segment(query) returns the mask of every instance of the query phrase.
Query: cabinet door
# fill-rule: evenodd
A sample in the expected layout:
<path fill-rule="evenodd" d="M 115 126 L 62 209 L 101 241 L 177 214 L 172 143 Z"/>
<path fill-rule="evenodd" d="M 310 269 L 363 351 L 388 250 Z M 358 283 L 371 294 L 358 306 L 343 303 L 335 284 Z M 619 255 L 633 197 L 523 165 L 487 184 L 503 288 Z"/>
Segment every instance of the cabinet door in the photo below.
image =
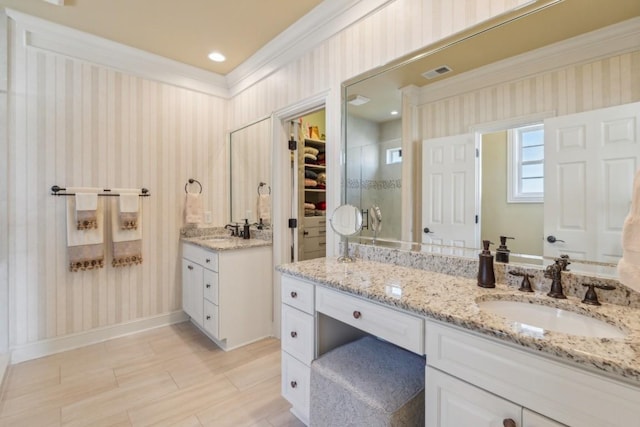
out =
<path fill-rule="evenodd" d="M 183 259 L 182 264 L 182 304 L 184 312 L 191 317 L 195 323 L 202 326 L 203 322 L 203 268 L 199 265 L 187 259 Z"/>
<path fill-rule="evenodd" d="M 523 418 L 522 427 L 566 427 L 565 425 L 552 420 L 537 413 L 524 408 L 522 415 Z"/>
<path fill-rule="evenodd" d="M 435 369 L 427 367 L 426 380 L 426 426 L 431 427 L 459 427 L 463 426 L 484 427 L 503 427 L 505 421 L 511 419 L 516 427 L 521 427 L 521 407 L 515 404 Z"/>

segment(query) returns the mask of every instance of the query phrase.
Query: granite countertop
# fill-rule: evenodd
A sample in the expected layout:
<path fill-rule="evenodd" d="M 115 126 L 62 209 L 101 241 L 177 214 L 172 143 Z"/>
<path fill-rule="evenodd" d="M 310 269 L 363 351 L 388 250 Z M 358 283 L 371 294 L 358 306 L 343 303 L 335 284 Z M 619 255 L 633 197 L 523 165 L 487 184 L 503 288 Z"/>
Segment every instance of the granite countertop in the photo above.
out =
<path fill-rule="evenodd" d="M 320 258 L 276 267 L 280 272 L 319 283 L 326 286 L 357 295 L 424 316 L 458 326 L 558 358 L 570 363 L 640 386 L 640 309 L 605 303 L 599 307 L 583 304 L 574 296 L 565 300 L 552 299 L 543 293 L 524 293 L 511 286 L 498 283 L 494 289 L 478 288 L 476 280 L 390 264 L 361 260 L 348 264 L 338 263 L 335 258 Z M 555 307 L 587 315 L 617 326 L 628 333 L 624 339 L 584 337 L 537 329 L 522 329 L 519 325 L 494 314 L 481 311 L 476 302 L 495 299 L 529 302 Z"/>
<path fill-rule="evenodd" d="M 204 248 L 216 251 L 223 251 L 268 246 L 272 246 L 272 241 L 259 238 L 246 239 L 235 237 L 231 237 L 227 235 L 223 236 L 216 236 L 183 237 L 182 241 L 186 243 L 190 243 Z"/>

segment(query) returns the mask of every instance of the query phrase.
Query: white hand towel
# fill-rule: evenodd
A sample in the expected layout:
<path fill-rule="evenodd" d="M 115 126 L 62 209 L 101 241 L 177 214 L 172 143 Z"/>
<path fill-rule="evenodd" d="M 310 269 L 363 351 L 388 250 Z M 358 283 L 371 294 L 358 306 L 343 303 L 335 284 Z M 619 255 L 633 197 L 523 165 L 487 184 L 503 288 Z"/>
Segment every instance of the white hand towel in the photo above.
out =
<path fill-rule="evenodd" d="M 119 224 L 121 229 L 136 229 L 138 225 L 139 213 L 139 194 L 137 193 L 120 193 L 118 198 L 119 202 L 119 212 L 118 210 Z"/>
<path fill-rule="evenodd" d="M 203 222 L 204 212 L 203 207 L 202 200 L 199 193 L 186 193 L 184 213 L 185 222 L 189 224 L 198 224 Z"/>
<path fill-rule="evenodd" d="M 634 178 L 631 209 L 623 224 L 622 239 L 623 257 L 619 262 L 617 268 L 620 282 L 630 288 L 640 292 L 640 170 L 638 170 Z"/>
<path fill-rule="evenodd" d="M 271 217 L 271 194 L 259 194 L 257 202 L 257 208 L 258 218 L 262 218 L 263 224 L 268 225 L 270 224 Z"/>
<path fill-rule="evenodd" d="M 78 230 L 77 225 L 76 212 L 76 197 L 67 197 L 67 240 L 69 264 L 70 271 L 89 270 L 96 268 L 102 268 L 104 265 L 104 236 L 103 205 L 102 199 L 98 198 L 96 208 L 96 228 L 91 228 Z M 67 190 L 72 192 L 75 190 L 67 188 Z M 95 189 L 96 192 L 100 190 Z"/>
<path fill-rule="evenodd" d="M 76 192 L 75 197 L 75 208 L 76 228 L 79 230 L 93 229 L 97 228 L 97 224 L 96 213 L 98 201 L 98 196 L 97 192 Z"/>
<path fill-rule="evenodd" d="M 142 263 L 142 225 L 140 220 L 141 216 L 141 207 L 138 203 L 138 220 L 136 228 L 123 229 L 121 225 L 119 208 L 120 204 L 120 200 L 113 200 L 111 207 L 112 248 L 113 252 L 112 266 L 119 267 L 138 264 Z M 124 193 L 119 191 L 121 195 Z"/>

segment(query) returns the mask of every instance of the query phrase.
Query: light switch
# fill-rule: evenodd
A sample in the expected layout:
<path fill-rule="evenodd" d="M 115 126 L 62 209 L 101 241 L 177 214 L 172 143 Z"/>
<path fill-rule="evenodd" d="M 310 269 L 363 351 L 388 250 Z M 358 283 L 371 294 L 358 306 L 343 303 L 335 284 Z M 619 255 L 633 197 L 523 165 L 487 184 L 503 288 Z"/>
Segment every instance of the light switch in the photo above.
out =
<path fill-rule="evenodd" d="M 204 219 L 205 223 L 209 224 L 212 223 L 212 212 L 210 211 L 205 211 L 204 214 Z"/>

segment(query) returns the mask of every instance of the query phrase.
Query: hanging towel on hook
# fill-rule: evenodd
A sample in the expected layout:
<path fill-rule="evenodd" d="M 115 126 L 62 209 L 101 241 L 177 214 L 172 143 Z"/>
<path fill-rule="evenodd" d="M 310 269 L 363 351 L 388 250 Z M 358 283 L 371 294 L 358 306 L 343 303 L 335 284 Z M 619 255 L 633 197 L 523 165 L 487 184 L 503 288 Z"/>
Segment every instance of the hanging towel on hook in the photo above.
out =
<path fill-rule="evenodd" d="M 264 225 L 269 225 L 271 218 L 271 194 L 258 194 L 257 207 L 258 218 L 262 220 Z"/>
<path fill-rule="evenodd" d="M 141 207 L 139 203 L 139 190 L 135 189 L 112 189 L 112 191 L 120 194 L 120 196 L 112 200 L 111 209 L 112 256 L 112 267 L 120 267 L 141 264 L 143 260 L 142 253 L 142 236 Z M 137 213 L 136 227 L 123 227 L 122 220 L 120 213 L 123 195 L 125 199 L 129 199 L 131 195 L 136 197 Z M 125 201 L 125 209 L 130 209 L 133 207 L 127 207 Z"/>
<path fill-rule="evenodd" d="M 79 198 L 82 209 L 91 206 L 85 203 L 93 197 L 80 198 L 72 197 L 66 197 L 67 223 L 67 250 L 68 254 L 69 270 L 73 272 L 90 270 L 104 267 L 104 241 L 103 200 L 96 195 L 101 189 L 93 188 L 67 188 L 67 192 L 73 192 L 77 194 L 89 194 L 93 193 L 95 196 L 95 227 L 78 228 L 78 219 L 77 215 L 78 209 L 77 202 Z"/>
<path fill-rule="evenodd" d="M 187 193 L 185 200 L 184 215 L 185 223 L 190 224 L 199 224 L 203 222 L 204 212 L 203 207 L 202 200 L 199 193 Z"/>

